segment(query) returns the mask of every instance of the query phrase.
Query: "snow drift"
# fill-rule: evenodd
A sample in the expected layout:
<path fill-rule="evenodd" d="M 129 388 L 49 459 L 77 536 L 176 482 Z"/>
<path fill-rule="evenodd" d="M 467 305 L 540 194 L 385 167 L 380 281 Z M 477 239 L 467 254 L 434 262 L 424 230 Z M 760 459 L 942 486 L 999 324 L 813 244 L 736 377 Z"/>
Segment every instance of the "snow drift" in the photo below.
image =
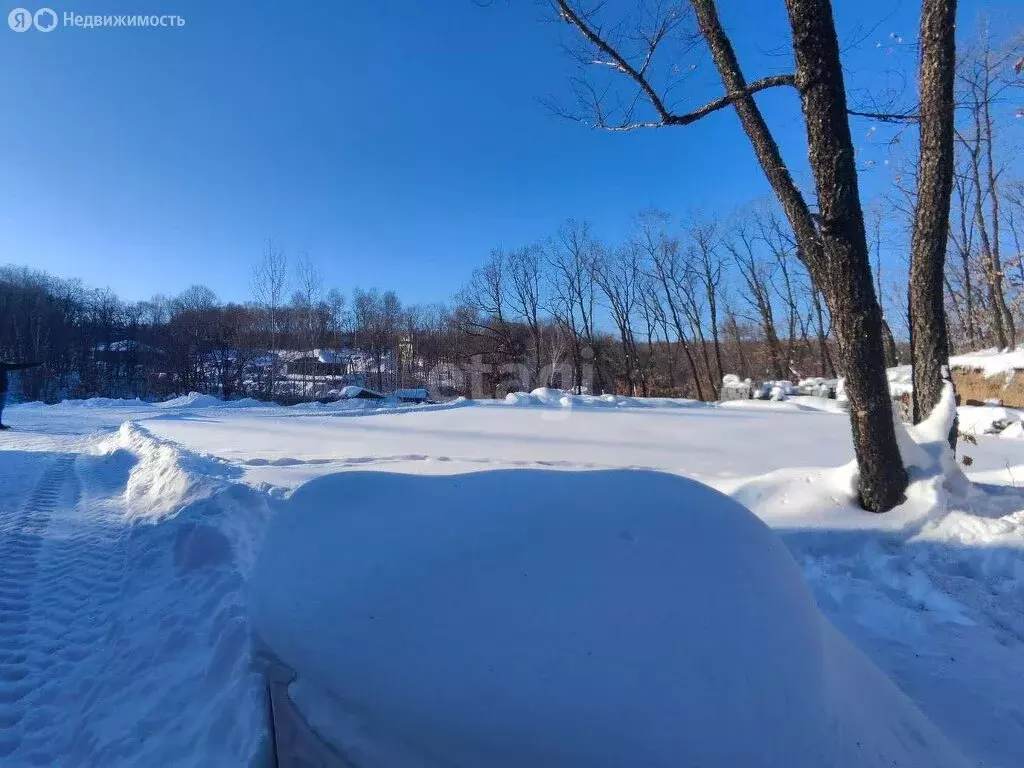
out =
<path fill-rule="evenodd" d="M 696 481 L 643 471 L 563 472 L 509 470 L 435 477 L 355 472 L 318 478 L 299 489 L 271 525 L 252 578 L 252 626 L 274 655 L 298 675 L 288 690 L 296 709 L 319 737 L 351 763 L 386 768 L 436 766 L 792 766 L 962 766 L 962 758 L 907 697 L 824 619 L 789 552 L 777 536 L 742 506 Z"/>
<path fill-rule="evenodd" d="M 507 405 L 525 407 L 540 407 L 562 409 L 611 407 L 612 408 L 654 408 L 677 407 L 696 407 L 708 405 L 699 401 L 677 398 L 660 398 L 634 397 L 610 394 L 598 395 L 579 395 L 559 389 L 547 387 L 535 388 L 531 393 L 519 392 L 510 392 L 505 397 L 503 403 Z"/>
<path fill-rule="evenodd" d="M 144 427 L 134 422 L 123 422 L 117 433 L 97 446 L 98 453 L 105 455 L 126 453 L 134 457 L 124 490 L 124 500 L 128 516 L 133 518 L 153 520 L 178 511 L 189 504 L 208 497 L 223 487 L 226 479 L 239 476 L 241 472 L 238 468 L 220 459 L 191 452 L 170 441 L 156 437 Z"/>

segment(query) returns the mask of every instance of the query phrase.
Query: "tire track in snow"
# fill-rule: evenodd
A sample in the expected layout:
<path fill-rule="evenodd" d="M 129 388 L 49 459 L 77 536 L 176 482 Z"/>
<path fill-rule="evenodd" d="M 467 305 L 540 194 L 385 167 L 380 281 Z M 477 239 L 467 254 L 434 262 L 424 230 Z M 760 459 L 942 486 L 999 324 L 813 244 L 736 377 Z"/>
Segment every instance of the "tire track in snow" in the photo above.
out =
<path fill-rule="evenodd" d="M 663 467 L 632 464 L 625 465 L 563 460 L 528 460 L 506 459 L 491 457 L 476 457 L 420 454 L 399 454 L 355 457 L 311 458 L 302 459 L 289 457 L 269 459 L 258 458 L 242 460 L 238 463 L 246 468 L 320 466 L 348 468 L 401 463 L 430 462 L 479 465 L 502 468 L 542 468 L 576 470 L 584 469 L 593 470 L 623 469 L 662 472 L 669 471 Z"/>
<path fill-rule="evenodd" d="M 10 757 L 21 745 L 24 724 L 31 712 L 30 696 L 48 668 L 47 659 L 39 654 L 31 626 L 34 613 L 33 589 L 38 577 L 39 555 L 44 542 L 44 536 L 74 462 L 75 456 L 60 456 L 45 470 L 35 489 L 21 508 L 0 514 L 0 632 L 0 760 L 7 764 Z"/>
<path fill-rule="evenodd" d="M 32 644 L 40 659 L 36 666 L 41 672 L 26 703 L 32 715 L 23 723 L 21 750 L 15 755 L 24 765 L 91 764 L 97 734 L 92 732 L 93 724 L 84 715 L 105 692 L 105 682 L 96 670 L 107 669 L 110 654 L 121 652 L 116 641 L 120 633 L 119 606 L 127 557 L 126 544 L 129 528 L 124 522 L 120 504 L 121 489 L 130 465 L 83 456 L 75 463 L 71 478 L 73 499 L 52 511 L 47 538 L 40 552 L 32 610 Z"/>
<path fill-rule="evenodd" d="M 116 507 L 118 496 L 104 498 L 104 479 L 98 476 L 97 463 L 88 457 L 63 457 L 43 478 L 26 508 L 28 534 L 35 537 L 31 568 L 22 574 L 18 593 L 23 596 L 19 614 L 20 644 L 12 648 L 18 666 L 3 665 L 20 678 L 17 698 L 2 724 L 5 741 L 0 741 L 0 763 L 7 765 L 41 766 L 89 764 L 95 735 L 89 732 L 83 714 L 103 692 L 103 681 L 96 670 L 106 668 L 95 656 L 116 652 L 112 646 L 119 626 L 117 613 L 126 559 L 125 538 L 128 530 Z M 82 495 L 98 484 L 100 495 Z"/>

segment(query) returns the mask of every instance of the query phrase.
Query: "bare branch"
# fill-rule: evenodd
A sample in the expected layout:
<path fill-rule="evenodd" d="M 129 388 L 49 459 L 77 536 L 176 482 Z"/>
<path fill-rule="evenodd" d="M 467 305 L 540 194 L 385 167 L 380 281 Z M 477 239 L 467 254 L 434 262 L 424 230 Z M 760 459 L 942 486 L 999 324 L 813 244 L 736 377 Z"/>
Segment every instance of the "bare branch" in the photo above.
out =
<path fill-rule="evenodd" d="M 657 115 L 657 120 L 631 121 L 632 107 L 628 111 L 626 120 L 617 124 L 608 123 L 600 106 L 600 100 L 591 85 L 576 83 L 577 97 L 582 89 L 590 91 L 589 105 L 595 118 L 591 121 L 575 116 L 579 122 L 609 131 L 630 131 L 642 128 L 657 128 L 676 125 L 687 125 L 763 90 L 776 87 L 795 86 L 795 79 L 793 74 L 772 75 L 748 84 L 742 89 L 725 95 L 687 113 L 676 113 L 670 110 L 648 76 L 648 70 L 659 45 L 663 42 L 678 21 L 678 17 L 671 15 L 659 20 L 654 31 L 640 34 L 646 48 L 642 62 L 638 67 L 631 64 L 623 54 L 581 13 L 574 9 L 568 0 L 556 0 L 561 18 L 579 31 L 588 42 L 596 48 L 600 55 L 589 57 L 588 63 L 614 69 L 631 79 L 638 87 Z M 562 110 L 549 104 L 560 115 L 573 117 Z"/>

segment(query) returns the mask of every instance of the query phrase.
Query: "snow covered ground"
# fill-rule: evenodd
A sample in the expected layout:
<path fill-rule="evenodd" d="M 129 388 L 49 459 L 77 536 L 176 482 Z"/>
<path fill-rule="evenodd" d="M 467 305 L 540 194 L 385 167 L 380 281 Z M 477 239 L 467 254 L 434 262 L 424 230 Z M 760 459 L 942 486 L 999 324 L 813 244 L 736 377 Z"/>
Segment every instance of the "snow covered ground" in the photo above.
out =
<path fill-rule="evenodd" d="M 822 613 L 906 694 L 885 694 L 887 711 L 920 712 L 952 743 L 944 759 L 997 768 L 1015 768 L 1024 753 L 1024 485 L 1024 430 L 984 435 L 985 412 L 961 410 L 980 435 L 959 450 L 972 458 L 966 482 L 945 486 L 921 471 L 904 506 L 882 517 L 865 514 L 852 505 L 848 417 L 828 401 L 803 397 L 781 402 L 736 401 L 717 407 L 688 402 L 566 396 L 549 391 L 509 397 L 506 402 L 396 407 L 363 402 L 283 408 L 189 397 L 159 405 L 118 401 L 12 406 L 4 418 L 15 427 L 0 440 L 0 765 L 245 765 L 261 760 L 269 750 L 266 689 L 250 663 L 255 576 L 275 549 L 267 530 L 307 511 L 314 496 L 339 500 L 347 487 L 337 473 L 376 472 L 445 476 L 491 469 L 568 470 L 646 469 L 696 479 L 732 497 L 759 516 L 785 543 Z M 370 489 L 369 509 L 390 514 L 412 496 L 434 493 L 433 486 L 410 488 L 384 474 Z M 871 732 L 854 708 L 876 704 L 884 685 L 871 685 L 869 694 L 830 700 L 842 721 L 844 713 Z M 945 743 L 923 724 L 901 736 L 922 743 L 907 752 L 914 760 Z M 477 514 L 501 508 L 501 491 L 485 493 Z M 858 662 L 837 663 L 835 673 L 867 678 Z M 750 594 L 779 595 L 754 578 Z M 1001 419 L 1020 420 L 1012 409 L 995 409 Z M 691 534 L 703 542 L 709 534 L 695 523 Z M 761 668 L 778 654 L 754 654 Z M 835 690 L 866 690 L 837 680 Z M 695 579 L 708 570 L 684 572 L 678 578 Z M 724 573 L 737 565 L 718 554 Z M 792 706 L 771 700 L 766 709 Z"/>

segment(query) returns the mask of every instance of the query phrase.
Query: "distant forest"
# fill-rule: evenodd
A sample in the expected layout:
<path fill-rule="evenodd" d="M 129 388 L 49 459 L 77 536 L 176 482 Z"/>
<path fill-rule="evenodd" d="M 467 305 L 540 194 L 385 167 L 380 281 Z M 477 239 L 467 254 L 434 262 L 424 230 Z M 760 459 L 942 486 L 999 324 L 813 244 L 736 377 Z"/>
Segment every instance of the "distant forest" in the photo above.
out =
<path fill-rule="evenodd" d="M 247 396 L 282 402 L 332 398 L 343 384 L 356 384 L 384 391 L 425 386 L 436 397 L 499 397 L 510 391 L 550 385 L 587 392 L 717 399 L 723 375 L 731 373 L 757 381 L 837 376 L 829 313 L 809 278 L 778 215 L 769 207 L 755 207 L 729 222 L 691 221 L 677 227 L 665 213 L 648 212 L 636 217 L 634 236 L 614 248 L 597 240 L 586 223 L 569 221 L 548 240 L 510 251 L 494 250 L 448 304 L 405 305 L 393 291 L 329 288 L 307 254 L 291 259 L 270 241 L 255 261 L 251 279 L 252 299 L 244 304 L 222 303 L 210 289 L 197 285 L 174 297 L 159 295 L 142 302 L 126 302 L 110 292 L 20 266 L 0 267 L 0 348 L 3 359 L 42 361 L 44 367 L 24 374 L 13 384 L 15 397 L 52 401 L 93 396 L 159 398 L 195 391 L 231 398 Z M 890 344 L 891 364 L 899 362 L 899 344 Z"/>

